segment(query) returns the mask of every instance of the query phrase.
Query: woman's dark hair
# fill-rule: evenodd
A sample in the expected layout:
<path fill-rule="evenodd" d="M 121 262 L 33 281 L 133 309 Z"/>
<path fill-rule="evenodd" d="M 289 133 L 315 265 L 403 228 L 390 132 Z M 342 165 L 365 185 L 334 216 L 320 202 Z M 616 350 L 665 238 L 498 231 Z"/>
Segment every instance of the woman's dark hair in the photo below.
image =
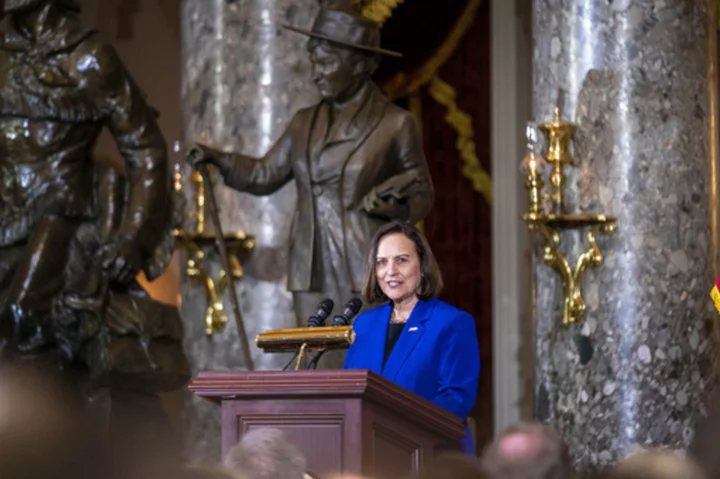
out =
<path fill-rule="evenodd" d="M 392 222 L 381 227 L 372 239 L 365 266 L 365 275 L 361 292 L 365 302 L 372 304 L 387 301 L 388 297 L 382 292 L 376 277 L 376 260 L 379 243 L 386 236 L 394 234 L 402 234 L 414 243 L 419 260 L 421 277 L 418 295 L 424 301 L 438 296 L 442 290 L 443 286 L 442 276 L 436 260 L 424 235 L 414 226 L 408 223 Z"/>

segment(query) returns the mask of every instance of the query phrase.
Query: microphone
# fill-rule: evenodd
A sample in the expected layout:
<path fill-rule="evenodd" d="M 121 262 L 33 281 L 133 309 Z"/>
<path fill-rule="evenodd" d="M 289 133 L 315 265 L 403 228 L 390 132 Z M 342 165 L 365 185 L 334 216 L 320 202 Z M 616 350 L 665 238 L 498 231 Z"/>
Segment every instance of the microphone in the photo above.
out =
<path fill-rule="evenodd" d="M 323 326 L 326 320 L 332 311 L 334 304 L 333 300 L 329 298 L 326 298 L 319 303 L 316 312 L 309 317 L 307 323 L 309 327 L 318 327 Z"/>
<path fill-rule="evenodd" d="M 358 298 L 353 298 L 345 304 L 343 312 L 339 315 L 335 315 L 332 321 L 332 326 L 346 326 L 350 325 L 351 321 L 359 311 L 363 305 L 362 301 Z"/>

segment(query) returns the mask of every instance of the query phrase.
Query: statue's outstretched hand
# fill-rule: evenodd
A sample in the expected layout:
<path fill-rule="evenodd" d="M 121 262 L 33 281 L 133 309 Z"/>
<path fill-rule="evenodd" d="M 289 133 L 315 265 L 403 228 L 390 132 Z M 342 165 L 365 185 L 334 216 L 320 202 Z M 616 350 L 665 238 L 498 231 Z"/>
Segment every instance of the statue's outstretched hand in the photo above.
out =
<path fill-rule="evenodd" d="M 135 239 L 128 236 L 118 236 L 106 244 L 100 252 L 100 256 L 102 267 L 107 271 L 112 280 L 122 283 L 128 283 L 135 278 L 142 268 L 143 264 L 143 258 L 139 247 Z"/>
<path fill-rule="evenodd" d="M 231 165 L 231 161 L 228 154 L 200 143 L 196 143 L 192 147 L 188 149 L 186 156 L 187 160 L 193 168 L 197 168 L 201 165 L 214 164 L 224 176 L 230 169 Z"/>
<path fill-rule="evenodd" d="M 199 143 L 195 143 L 187 150 L 186 157 L 188 163 L 195 168 L 202 164 L 210 164 L 214 163 L 216 157 L 220 155 L 220 152 L 206 145 Z"/>

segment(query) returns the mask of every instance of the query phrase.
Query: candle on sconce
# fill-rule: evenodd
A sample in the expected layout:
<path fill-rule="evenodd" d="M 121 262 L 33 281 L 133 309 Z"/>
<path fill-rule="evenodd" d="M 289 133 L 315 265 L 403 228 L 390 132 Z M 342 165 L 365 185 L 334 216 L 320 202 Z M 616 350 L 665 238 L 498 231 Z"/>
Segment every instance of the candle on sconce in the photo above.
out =
<path fill-rule="evenodd" d="M 529 193 L 530 212 L 536 214 L 542 214 L 541 199 L 541 194 L 544 184 L 542 172 L 543 166 L 541 163 L 543 160 L 542 156 L 537 153 L 537 127 L 532 123 L 528 123 L 526 127 L 527 149 L 526 155 L 521 163 L 520 168 L 521 172 L 526 178 L 526 182 L 525 186 Z"/>
<path fill-rule="evenodd" d="M 537 161 L 534 155 L 533 155 L 529 157 L 528 166 L 528 174 L 533 178 L 537 176 Z"/>

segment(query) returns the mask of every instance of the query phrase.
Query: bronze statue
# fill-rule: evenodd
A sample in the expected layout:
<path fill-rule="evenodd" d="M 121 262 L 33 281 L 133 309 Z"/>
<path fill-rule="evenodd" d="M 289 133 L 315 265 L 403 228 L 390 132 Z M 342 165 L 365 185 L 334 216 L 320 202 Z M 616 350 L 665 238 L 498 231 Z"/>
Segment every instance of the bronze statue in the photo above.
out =
<path fill-rule="evenodd" d="M 5 0 L 2 13 L 8 16 L 0 46 L 0 349 L 5 356 L 46 359 L 85 373 L 98 384 L 152 392 L 177 388 L 189 377 L 188 365 L 181 348 L 182 327 L 177 309 L 153 301 L 134 279 L 141 270 L 151 280 L 163 272 L 172 253 L 174 209 L 166 146 L 153 111 L 112 47 L 97 41 L 94 32 L 83 28 L 78 17 L 79 7 L 75 0 Z M 107 126 L 125 160 L 125 175 L 95 165 L 91 154 L 101 131 Z"/>
<path fill-rule="evenodd" d="M 215 164 L 229 187 L 256 195 L 271 194 L 293 179 L 296 183 L 298 194 L 297 210 L 291 231 L 288 288 L 293 294 L 296 317 L 303 323 L 324 297 L 332 297 L 338 308 L 360 290 L 364 269 L 364 255 L 374 232 L 390 219 L 417 222 L 429 214 L 433 201 L 433 190 L 418 130 L 411 114 L 390 102 L 371 81 L 371 75 L 377 67 L 380 55 L 400 55 L 381 48 L 379 26 L 348 8 L 322 8 L 311 31 L 289 26 L 285 27 L 310 37 L 307 47 L 312 66 L 312 77 L 323 99 L 318 104 L 298 111 L 280 138 L 263 158 L 257 159 L 242 154 L 221 152 L 202 144 L 195 145 L 189 157 L 194 163 L 209 162 Z"/>

